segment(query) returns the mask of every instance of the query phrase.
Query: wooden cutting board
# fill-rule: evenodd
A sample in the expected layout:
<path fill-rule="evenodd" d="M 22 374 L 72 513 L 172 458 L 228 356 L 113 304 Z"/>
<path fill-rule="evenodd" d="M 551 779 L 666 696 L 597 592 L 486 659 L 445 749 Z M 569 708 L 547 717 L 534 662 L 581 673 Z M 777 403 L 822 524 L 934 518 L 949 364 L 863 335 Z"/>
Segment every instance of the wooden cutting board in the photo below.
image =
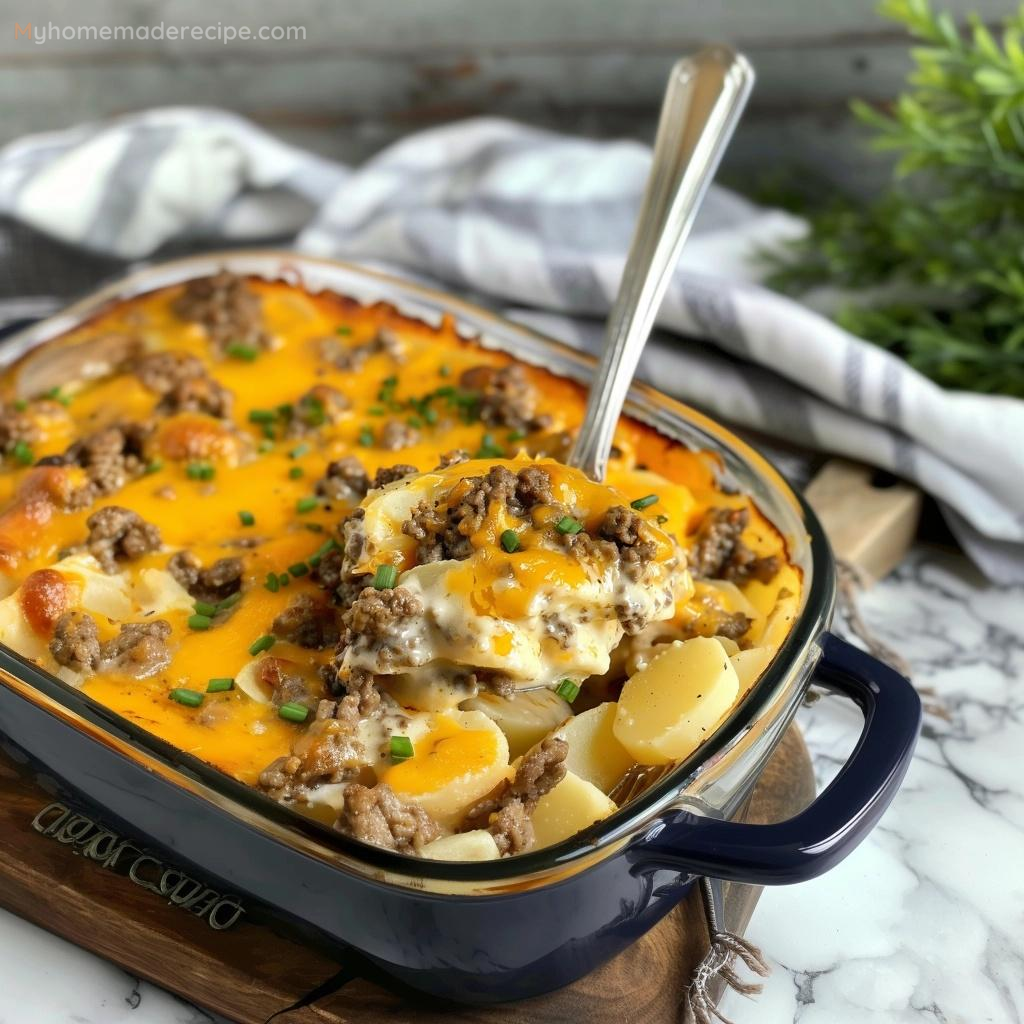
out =
<path fill-rule="evenodd" d="M 589 1024 L 641 1019 L 650 1024 L 675 1024 L 693 969 L 707 951 L 708 936 L 699 895 L 694 889 L 683 903 L 630 949 L 574 985 L 547 996 L 488 1009 L 416 1004 L 369 981 L 339 977 L 339 966 L 325 955 L 280 937 L 269 927 L 244 919 L 222 932 L 136 883 L 119 870 L 107 868 L 33 827 L 38 815 L 54 799 L 20 773 L 13 760 L 0 752 L 0 905 L 15 913 L 195 1003 L 244 1024 L 364 1024 L 400 1020 L 420 1024 L 460 1021 L 511 1024 L 584 1020 Z M 814 798 L 814 780 L 807 751 L 796 726 L 788 731 L 755 790 L 744 813 L 745 820 L 763 823 L 789 818 Z M 741 934 L 748 923 L 761 889 L 733 884 L 726 892 L 726 927 Z"/>

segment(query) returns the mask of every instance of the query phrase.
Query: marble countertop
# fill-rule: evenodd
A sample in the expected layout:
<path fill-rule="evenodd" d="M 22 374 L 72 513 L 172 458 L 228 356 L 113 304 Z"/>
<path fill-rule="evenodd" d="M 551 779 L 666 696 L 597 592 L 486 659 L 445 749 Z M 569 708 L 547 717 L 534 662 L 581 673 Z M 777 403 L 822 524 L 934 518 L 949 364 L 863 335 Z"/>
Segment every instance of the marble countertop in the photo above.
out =
<path fill-rule="evenodd" d="M 1024 695 L 1024 588 L 989 587 L 962 557 L 919 546 L 893 576 L 862 597 L 862 612 L 870 627 L 908 659 L 929 706 L 921 742 L 902 791 L 873 834 L 841 866 L 813 882 L 764 892 L 747 935 L 762 948 L 773 969 L 761 995 L 751 999 L 729 993 L 720 1009 L 737 1024 L 867 1024 L 921 1021 L 930 1024 L 1007 1024 L 1024 1020 Z M 14 917 L 0 911 L 0 1022 L 183 1024 L 217 1019 Z M 859 715 L 849 704 L 826 698 L 801 713 L 820 782 L 827 779 L 855 738 Z"/>

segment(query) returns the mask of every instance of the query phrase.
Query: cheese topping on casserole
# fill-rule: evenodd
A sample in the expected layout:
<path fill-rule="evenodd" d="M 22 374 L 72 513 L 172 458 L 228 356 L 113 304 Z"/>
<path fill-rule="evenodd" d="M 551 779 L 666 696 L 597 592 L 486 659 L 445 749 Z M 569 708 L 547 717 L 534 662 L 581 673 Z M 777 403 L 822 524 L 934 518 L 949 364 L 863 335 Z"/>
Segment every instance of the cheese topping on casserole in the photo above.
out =
<path fill-rule="evenodd" d="M 434 328 L 391 308 L 224 273 L 125 301 L 23 358 L 4 375 L 0 419 L 0 641 L 163 739 L 359 839 L 411 854 L 457 860 L 505 856 L 563 840 L 615 810 L 615 785 L 632 764 L 668 764 L 690 755 L 749 690 L 785 638 L 799 605 L 801 578 L 777 532 L 747 497 L 720 489 L 716 456 L 684 449 L 634 421 L 621 422 L 607 483 L 595 483 L 562 463 L 583 414 L 581 388 L 460 337 L 449 320 Z"/>

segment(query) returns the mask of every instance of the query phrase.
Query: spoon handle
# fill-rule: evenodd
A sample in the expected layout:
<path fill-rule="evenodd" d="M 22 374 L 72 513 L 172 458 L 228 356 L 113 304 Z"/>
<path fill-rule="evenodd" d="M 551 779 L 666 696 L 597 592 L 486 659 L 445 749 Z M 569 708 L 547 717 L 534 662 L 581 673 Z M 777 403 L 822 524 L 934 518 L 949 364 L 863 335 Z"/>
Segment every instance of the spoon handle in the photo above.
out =
<path fill-rule="evenodd" d="M 617 295 L 607 323 L 605 346 L 590 393 L 584 421 L 568 462 L 595 480 L 603 480 L 618 418 L 641 353 L 698 210 L 754 83 L 754 72 L 746 58 L 724 47 L 715 45 L 679 62 L 672 69 L 662 106 L 652 160 L 639 215 Z"/>

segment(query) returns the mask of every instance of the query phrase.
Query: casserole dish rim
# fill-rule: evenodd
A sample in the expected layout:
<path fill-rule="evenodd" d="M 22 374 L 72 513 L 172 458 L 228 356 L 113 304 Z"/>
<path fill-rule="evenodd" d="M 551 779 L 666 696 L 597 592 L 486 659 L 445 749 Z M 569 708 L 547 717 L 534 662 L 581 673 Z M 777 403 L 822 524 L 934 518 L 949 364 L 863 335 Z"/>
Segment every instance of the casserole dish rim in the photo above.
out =
<path fill-rule="evenodd" d="M 344 869 L 370 870 L 383 883 L 400 882 L 420 888 L 425 880 L 511 887 L 533 877 L 553 882 L 613 853 L 684 796 L 686 787 L 705 767 L 740 739 L 802 660 L 815 652 L 817 641 L 830 619 L 834 600 L 834 564 L 825 534 L 806 502 L 793 491 L 769 461 L 717 421 L 639 381 L 632 382 L 625 412 L 680 445 L 688 442 L 653 420 L 652 413 L 684 423 L 744 465 L 753 476 L 789 505 L 804 534 L 807 550 L 801 605 L 787 637 L 762 675 L 709 738 L 657 783 L 601 821 L 552 846 L 506 858 L 479 862 L 436 861 L 386 850 L 348 837 L 283 805 L 218 768 L 166 742 L 0 644 L 0 681 L 31 701 L 40 696 L 47 709 L 100 741 L 122 746 L 120 754 L 145 763 L 236 816 Z M 404 316 L 432 322 L 429 314 L 450 313 L 461 335 L 467 326 L 479 335 L 471 340 L 482 348 L 501 351 L 526 364 L 583 383 L 597 361 L 591 356 L 533 329 L 445 291 L 344 261 L 281 250 L 242 249 L 206 253 L 160 262 L 125 275 L 54 314 L 4 339 L 4 346 L 21 348 L 3 363 L 5 371 L 33 349 L 89 322 L 114 304 L 224 269 L 256 279 L 277 280 L 315 294 L 326 289 L 354 299 L 334 283 L 313 289 L 303 278 L 302 265 L 316 266 L 379 288 L 382 301 Z M 486 334 L 489 325 L 498 336 L 509 332 L 532 341 L 569 365 L 555 370 Z M 245 264 L 275 264 L 275 274 Z"/>

